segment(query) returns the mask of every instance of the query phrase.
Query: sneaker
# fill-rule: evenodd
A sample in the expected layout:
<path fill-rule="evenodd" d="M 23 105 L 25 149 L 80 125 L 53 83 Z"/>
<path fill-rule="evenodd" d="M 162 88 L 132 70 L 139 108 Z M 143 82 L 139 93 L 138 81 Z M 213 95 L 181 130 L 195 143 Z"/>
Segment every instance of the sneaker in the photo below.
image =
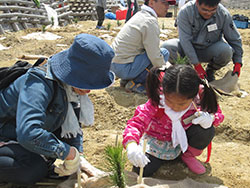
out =
<path fill-rule="evenodd" d="M 126 80 L 120 79 L 120 87 L 125 88 L 125 87 L 129 80 Z"/>
<path fill-rule="evenodd" d="M 105 30 L 105 27 L 103 26 L 96 26 L 96 29 Z"/>
<path fill-rule="evenodd" d="M 138 83 L 136 84 L 132 79 L 130 82 L 129 80 L 125 86 L 125 90 L 128 92 L 133 92 L 141 94 L 146 94 L 146 90 L 144 86 L 140 83 Z"/>

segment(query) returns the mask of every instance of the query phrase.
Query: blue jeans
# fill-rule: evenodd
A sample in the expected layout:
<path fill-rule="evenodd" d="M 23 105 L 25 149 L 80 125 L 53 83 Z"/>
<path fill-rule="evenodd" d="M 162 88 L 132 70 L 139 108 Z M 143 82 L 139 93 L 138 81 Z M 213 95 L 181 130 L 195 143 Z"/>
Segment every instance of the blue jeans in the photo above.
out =
<path fill-rule="evenodd" d="M 116 75 L 118 77 L 124 80 L 132 80 L 139 76 L 148 66 L 152 64 L 146 53 L 146 52 L 142 54 L 136 56 L 133 62 L 125 64 L 112 63 L 111 65 L 111 69 Z M 160 49 L 162 55 L 163 55 L 165 62 L 167 62 L 169 57 L 169 53 L 167 49 L 163 48 Z M 144 79 L 146 79 L 145 77 Z"/>
<path fill-rule="evenodd" d="M 29 185 L 34 184 L 38 181 L 42 180 L 44 178 L 48 175 L 48 165 L 42 157 L 38 154 L 29 151 L 22 147 L 21 145 L 17 144 L 11 144 L 4 146 L 0 147 L 0 183 L 13 183 L 23 185 Z"/>

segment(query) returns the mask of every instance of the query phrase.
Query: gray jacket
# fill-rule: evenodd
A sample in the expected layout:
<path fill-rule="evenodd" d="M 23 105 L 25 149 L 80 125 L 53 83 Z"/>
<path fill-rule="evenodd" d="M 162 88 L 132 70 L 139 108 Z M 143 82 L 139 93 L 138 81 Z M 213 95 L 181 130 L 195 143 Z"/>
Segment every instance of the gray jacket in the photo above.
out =
<path fill-rule="evenodd" d="M 204 20 L 199 13 L 196 5 L 194 0 L 184 5 L 181 9 L 178 14 L 177 20 L 178 28 L 180 43 L 183 49 L 185 54 L 190 58 L 191 63 L 195 64 L 199 62 L 196 54 L 195 49 L 204 49 L 214 43 L 218 41 L 223 40 L 223 37 L 233 49 L 234 53 L 232 59 L 234 63 L 237 62 L 242 63 L 242 57 L 243 53 L 241 37 L 235 25 L 229 12 L 223 5 L 219 4 L 216 12 L 210 19 Z M 217 24 L 217 29 L 212 31 L 208 32 L 208 26 L 213 24 Z"/>

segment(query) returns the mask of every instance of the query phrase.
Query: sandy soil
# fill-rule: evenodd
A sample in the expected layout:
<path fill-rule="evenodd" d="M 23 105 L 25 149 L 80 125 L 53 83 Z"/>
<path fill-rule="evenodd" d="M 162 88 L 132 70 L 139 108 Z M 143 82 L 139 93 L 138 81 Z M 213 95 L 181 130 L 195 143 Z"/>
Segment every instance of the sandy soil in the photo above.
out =
<path fill-rule="evenodd" d="M 188 171 L 187 167 L 179 159 L 167 162 L 154 176 L 158 178 L 178 180 L 188 177 L 192 178 L 197 181 L 212 183 L 222 184 L 231 188 L 250 188 L 250 125 L 249 121 L 250 105 L 250 95 L 243 98 L 235 96 L 222 96 L 219 101 L 226 119 L 216 130 L 216 136 L 213 142 L 212 156 L 209 164 L 205 164 L 208 173 L 198 176 Z M 128 119 L 132 117 L 136 105 L 146 102 L 146 97 L 140 95 L 128 93 L 119 88 L 119 80 L 116 80 L 115 84 L 110 88 L 103 90 L 91 91 L 90 96 L 95 106 L 95 124 L 91 127 L 83 127 L 85 156 L 93 165 L 103 170 L 107 169 L 103 158 L 104 154 L 103 150 L 106 146 L 115 142 L 116 135 L 119 135 L 119 141 L 122 139 L 121 135 Z M 41 55 L 50 56 L 69 47 L 76 35 L 82 33 L 89 33 L 101 37 L 111 45 L 112 39 L 120 29 L 115 21 L 105 20 L 104 26 L 111 24 L 110 31 L 105 31 L 95 30 L 96 22 L 92 21 L 79 22 L 78 24 L 73 24 L 66 27 L 54 30 L 48 29 L 47 31 L 58 35 L 63 38 L 51 41 L 49 40 L 43 41 L 22 39 L 22 36 L 35 32 L 40 32 L 42 29 L 31 29 L 14 33 L 8 33 L 4 35 L 0 35 L 0 44 L 6 47 L 10 47 L 9 49 L 0 51 L 0 67 L 13 64 L 21 55 Z M 250 57 L 250 29 L 240 29 L 243 41 L 244 54 L 243 61 L 244 65 L 242 71 L 239 81 L 241 89 L 250 93 L 249 77 L 250 67 L 249 61 Z M 177 30 L 173 26 L 174 22 L 174 18 L 165 18 L 159 20 L 161 28 L 165 28 L 161 36 L 161 40 L 177 37 Z M 227 67 L 216 73 L 216 78 L 221 78 L 227 70 L 232 70 L 233 66 L 231 62 Z M 206 160 L 206 150 L 199 158 L 202 162 Z M 241 13 L 250 17 L 249 10 Z M 131 169 L 129 162 L 126 167 L 127 171 Z M 240 13 L 236 11 L 232 13 Z M 124 21 L 119 22 L 124 24 Z"/>

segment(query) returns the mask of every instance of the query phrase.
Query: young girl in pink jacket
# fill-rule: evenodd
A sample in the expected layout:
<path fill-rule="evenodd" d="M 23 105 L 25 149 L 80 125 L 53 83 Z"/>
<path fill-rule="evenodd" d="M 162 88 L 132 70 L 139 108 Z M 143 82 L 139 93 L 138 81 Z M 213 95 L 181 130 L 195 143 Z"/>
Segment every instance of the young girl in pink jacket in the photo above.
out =
<path fill-rule="evenodd" d="M 134 116 L 129 120 L 123 134 L 123 144 L 127 151 L 128 160 L 133 164 L 133 171 L 139 173 L 139 167 L 144 167 L 144 176 L 150 176 L 159 169 L 160 166 L 167 160 L 172 160 L 181 155 L 182 160 L 188 167 L 191 171 L 197 174 L 202 174 L 206 172 L 205 167 L 195 158 L 202 153 L 203 149 L 207 147 L 212 140 L 215 134 L 214 126 L 216 127 L 223 121 L 224 117 L 218 104 L 216 95 L 213 89 L 205 81 L 200 79 L 196 72 L 191 66 L 183 65 L 174 65 L 164 70 L 157 68 L 152 68 L 147 77 L 147 94 L 149 99 L 146 103 L 141 105 L 136 108 Z M 146 154 L 143 153 L 142 146 L 144 139 L 146 139 Z"/>

